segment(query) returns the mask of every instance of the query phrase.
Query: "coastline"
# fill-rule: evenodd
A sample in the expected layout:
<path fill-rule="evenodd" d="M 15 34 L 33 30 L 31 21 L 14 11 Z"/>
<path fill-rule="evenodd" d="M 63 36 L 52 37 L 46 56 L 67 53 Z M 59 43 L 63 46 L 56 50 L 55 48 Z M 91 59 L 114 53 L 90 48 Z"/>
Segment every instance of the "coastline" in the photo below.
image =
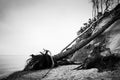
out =
<path fill-rule="evenodd" d="M 10 73 L 5 73 L 0 75 L 0 80 L 3 80 L 11 74 L 15 72 L 8 72 Z"/>
<path fill-rule="evenodd" d="M 119 73 L 120 75 L 120 70 L 108 71 L 98 72 L 98 69 L 94 68 L 85 70 L 72 70 L 78 66 L 79 65 L 68 65 L 66 66 L 60 66 L 56 68 L 54 68 L 48 73 L 46 77 L 42 78 L 46 73 L 49 69 L 35 71 L 27 72 L 20 72 L 16 73 L 18 72 L 12 74 L 12 76 L 6 79 L 9 80 L 120 80 L 120 76 Z M 0 80 L 6 80 L 5 78 L 7 77 L 5 77 L 2 79 Z M 19 77 L 18 74 L 18 73 L 19 73 Z"/>

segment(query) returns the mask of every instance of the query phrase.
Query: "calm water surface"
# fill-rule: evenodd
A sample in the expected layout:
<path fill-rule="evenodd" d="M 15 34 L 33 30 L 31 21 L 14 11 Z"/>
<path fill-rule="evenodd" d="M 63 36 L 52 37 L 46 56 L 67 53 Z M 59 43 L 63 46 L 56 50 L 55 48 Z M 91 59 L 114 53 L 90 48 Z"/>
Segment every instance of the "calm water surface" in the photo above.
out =
<path fill-rule="evenodd" d="M 0 55 L 0 76 L 7 74 L 8 74 L 15 71 L 22 70 L 24 67 L 26 63 L 26 60 L 30 57 L 28 55 L 24 56 L 26 55 Z"/>

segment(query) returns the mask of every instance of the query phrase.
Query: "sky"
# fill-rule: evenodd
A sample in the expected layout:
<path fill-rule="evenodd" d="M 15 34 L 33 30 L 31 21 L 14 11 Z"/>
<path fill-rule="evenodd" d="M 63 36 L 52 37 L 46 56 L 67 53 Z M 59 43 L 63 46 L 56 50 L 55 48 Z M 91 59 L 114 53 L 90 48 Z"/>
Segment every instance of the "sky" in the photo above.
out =
<path fill-rule="evenodd" d="M 90 0 L 0 0 L 0 55 L 23 55 L 38 54 L 43 48 L 51 51 L 53 55 L 58 53 L 68 44 L 77 36 L 76 33 L 80 28 L 83 24 L 83 23 L 87 22 L 90 17 L 91 19 L 92 13 L 92 5 L 90 2 Z"/>

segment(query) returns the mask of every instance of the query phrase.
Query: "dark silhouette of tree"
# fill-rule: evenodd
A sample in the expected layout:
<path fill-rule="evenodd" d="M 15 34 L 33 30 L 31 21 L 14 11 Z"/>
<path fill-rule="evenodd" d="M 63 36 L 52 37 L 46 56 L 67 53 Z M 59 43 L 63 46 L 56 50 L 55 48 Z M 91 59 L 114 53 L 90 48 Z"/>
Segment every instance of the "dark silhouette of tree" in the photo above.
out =
<path fill-rule="evenodd" d="M 92 4 L 92 8 L 93 8 L 92 12 L 92 16 L 96 16 L 96 1 L 95 0 L 91 0 Z"/>
<path fill-rule="evenodd" d="M 99 0 L 95 0 L 96 2 L 96 9 L 97 13 L 96 11 L 97 15 L 99 11 Z"/>
<path fill-rule="evenodd" d="M 106 5 L 105 11 L 108 11 L 108 9 L 110 5 L 110 0 L 106 0 L 105 3 L 105 7 Z"/>
<path fill-rule="evenodd" d="M 109 11 L 109 10 L 114 8 L 118 3 L 119 5 L 119 0 L 90 0 L 92 3 L 92 9 L 93 7 L 92 13 L 93 17 L 97 17 L 98 13 L 101 12 L 102 14 L 107 11 Z"/>
<path fill-rule="evenodd" d="M 104 0 L 91 0 L 93 7 L 92 5 L 93 10 L 92 13 L 93 17 L 96 17 L 99 12 L 103 12 L 103 3 L 102 5 L 103 1 Z"/>
<path fill-rule="evenodd" d="M 100 5 L 101 13 L 103 13 L 103 4 L 102 6 L 103 0 L 100 0 Z"/>

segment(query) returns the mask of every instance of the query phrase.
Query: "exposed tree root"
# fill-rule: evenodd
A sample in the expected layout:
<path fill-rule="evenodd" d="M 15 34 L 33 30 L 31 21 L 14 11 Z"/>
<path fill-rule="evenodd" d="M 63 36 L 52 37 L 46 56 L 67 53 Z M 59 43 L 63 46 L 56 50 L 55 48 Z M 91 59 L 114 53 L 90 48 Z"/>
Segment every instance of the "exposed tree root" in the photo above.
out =
<path fill-rule="evenodd" d="M 98 68 L 99 71 L 109 70 L 113 70 L 116 69 L 116 64 L 120 62 L 120 56 L 113 54 L 112 54 L 108 56 L 103 56 L 92 58 L 87 58 L 84 62 L 83 64 L 76 68 L 75 69 L 75 70 L 88 69 L 94 68 Z"/>

